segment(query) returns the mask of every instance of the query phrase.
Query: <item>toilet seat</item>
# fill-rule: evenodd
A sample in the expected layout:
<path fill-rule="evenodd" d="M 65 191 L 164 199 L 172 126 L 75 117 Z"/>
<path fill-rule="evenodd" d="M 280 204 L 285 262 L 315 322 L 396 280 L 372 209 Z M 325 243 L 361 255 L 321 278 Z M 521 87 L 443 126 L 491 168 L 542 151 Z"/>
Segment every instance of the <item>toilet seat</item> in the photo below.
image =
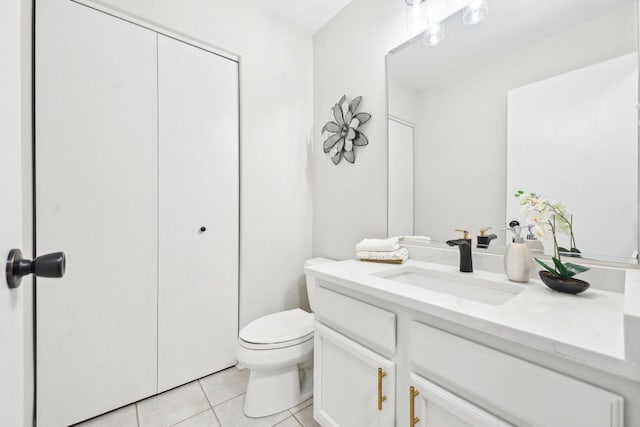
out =
<path fill-rule="evenodd" d="M 298 308 L 295 309 L 271 314 L 255 320 L 243 328 L 239 334 L 239 342 L 241 346 L 251 349 L 265 350 L 283 348 L 300 344 L 313 338 L 313 314 L 307 312 Z"/>
<path fill-rule="evenodd" d="M 268 350 L 284 348 L 294 346 L 305 342 L 309 340 L 313 339 L 313 332 L 305 336 L 294 340 L 279 343 L 259 344 L 255 343 L 247 342 L 241 339 L 239 341 L 240 345 L 245 348 L 249 349 L 262 350 Z"/>

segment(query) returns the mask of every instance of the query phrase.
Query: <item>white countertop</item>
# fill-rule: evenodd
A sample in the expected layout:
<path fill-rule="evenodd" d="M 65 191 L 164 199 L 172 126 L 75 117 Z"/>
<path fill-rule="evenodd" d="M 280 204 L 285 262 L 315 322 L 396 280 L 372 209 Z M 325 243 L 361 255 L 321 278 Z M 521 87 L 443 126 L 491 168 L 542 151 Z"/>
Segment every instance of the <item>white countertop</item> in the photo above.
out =
<path fill-rule="evenodd" d="M 539 280 L 532 280 L 525 285 L 526 289 L 502 305 L 490 305 L 378 277 L 373 274 L 409 266 L 420 267 L 512 284 L 504 274 L 482 271 L 470 273 L 460 273 L 457 267 L 414 260 L 410 260 L 401 265 L 392 265 L 348 260 L 304 268 L 306 272 L 337 285 L 490 334 L 635 381 L 640 381 L 640 364 L 625 359 L 624 342 L 624 294 L 592 288 L 579 295 L 562 294 L 549 289 Z"/>

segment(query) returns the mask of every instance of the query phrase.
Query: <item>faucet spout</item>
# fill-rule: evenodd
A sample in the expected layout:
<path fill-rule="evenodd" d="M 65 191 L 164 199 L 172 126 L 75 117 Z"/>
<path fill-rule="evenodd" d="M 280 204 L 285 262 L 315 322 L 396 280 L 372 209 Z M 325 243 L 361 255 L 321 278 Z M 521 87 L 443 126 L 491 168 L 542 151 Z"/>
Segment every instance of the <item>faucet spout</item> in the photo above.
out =
<path fill-rule="evenodd" d="M 472 250 L 471 252 L 472 243 L 471 239 L 457 239 L 453 240 L 446 241 L 446 244 L 452 247 L 454 246 L 458 246 L 460 254 L 460 272 L 473 272 L 472 257 Z"/>

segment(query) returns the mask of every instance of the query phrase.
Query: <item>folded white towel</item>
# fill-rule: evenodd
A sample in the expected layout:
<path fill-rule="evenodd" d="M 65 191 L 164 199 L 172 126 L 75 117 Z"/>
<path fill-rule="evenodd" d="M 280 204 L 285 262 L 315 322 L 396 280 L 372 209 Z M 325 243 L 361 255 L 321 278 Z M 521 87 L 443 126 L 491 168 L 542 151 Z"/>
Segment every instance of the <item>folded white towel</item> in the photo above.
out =
<path fill-rule="evenodd" d="M 400 261 L 402 262 L 407 260 L 409 255 L 407 248 L 401 248 L 394 251 L 383 252 L 375 251 L 361 251 L 357 252 L 357 255 L 360 260 L 389 261 Z"/>
<path fill-rule="evenodd" d="M 385 252 L 398 250 L 400 248 L 397 237 L 391 237 L 393 238 L 381 239 L 364 239 L 356 245 L 356 252 Z"/>

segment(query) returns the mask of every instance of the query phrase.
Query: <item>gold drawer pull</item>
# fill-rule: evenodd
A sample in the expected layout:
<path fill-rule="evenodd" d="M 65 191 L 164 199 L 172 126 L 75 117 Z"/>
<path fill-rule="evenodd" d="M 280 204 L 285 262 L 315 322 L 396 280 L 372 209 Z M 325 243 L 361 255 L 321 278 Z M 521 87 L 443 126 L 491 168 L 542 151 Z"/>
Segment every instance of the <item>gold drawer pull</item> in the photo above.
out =
<path fill-rule="evenodd" d="M 410 386 L 410 427 L 415 427 L 415 426 L 420 420 L 419 418 L 415 416 L 415 397 L 419 396 L 419 392 L 414 386 Z"/>
<path fill-rule="evenodd" d="M 382 368 L 378 368 L 378 410 L 382 412 L 382 406 L 383 402 L 388 398 L 386 396 L 382 394 L 382 380 L 387 374 Z"/>

